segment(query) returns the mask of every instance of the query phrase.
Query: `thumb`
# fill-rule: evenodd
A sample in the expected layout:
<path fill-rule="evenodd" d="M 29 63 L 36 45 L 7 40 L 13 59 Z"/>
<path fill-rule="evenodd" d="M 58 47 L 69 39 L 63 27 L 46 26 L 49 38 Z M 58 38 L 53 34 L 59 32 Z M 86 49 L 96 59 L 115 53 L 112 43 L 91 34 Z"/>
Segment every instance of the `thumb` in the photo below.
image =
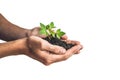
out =
<path fill-rule="evenodd" d="M 40 27 L 36 27 L 31 30 L 31 35 L 36 36 L 43 38 L 45 38 L 47 36 L 39 33 L 40 29 Z"/>
<path fill-rule="evenodd" d="M 55 54 L 64 54 L 66 51 L 64 48 L 59 46 L 50 44 L 49 42 L 43 39 L 36 36 L 32 36 L 31 39 L 32 37 L 31 41 L 32 39 L 36 45 L 37 47 L 38 45 L 38 48 L 42 49 L 40 50 L 45 50 L 51 52 Z"/>
<path fill-rule="evenodd" d="M 80 45 L 77 45 L 73 47 L 67 51 L 65 55 L 67 56 L 67 58 L 78 52 L 81 47 Z"/>

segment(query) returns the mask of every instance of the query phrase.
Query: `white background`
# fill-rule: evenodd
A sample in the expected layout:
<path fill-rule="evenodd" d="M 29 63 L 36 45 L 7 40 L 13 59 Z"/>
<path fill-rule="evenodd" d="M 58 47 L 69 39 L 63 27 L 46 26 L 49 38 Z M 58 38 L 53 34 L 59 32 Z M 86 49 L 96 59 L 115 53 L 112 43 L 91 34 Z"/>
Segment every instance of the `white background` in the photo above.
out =
<path fill-rule="evenodd" d="M 47 24 L 52 21 L 55 22 L 55 25 L 65 31 L 69 37 L 69 39 L 77 40 L 81 42 L 84 46 L 84 48 L 79 55 L 75 55 L 70 58 L 66 61 L 53 64 L 49 66 L 45 66 L 39 62 L 32 59 L 26 56 L 13 56 L 0 59 L 0 80 L 120 80 L 120 28 L 119 30 L 120 24 L 120 4 L 119 0 L 0 0 L 0 11 L 7 19 L 13 23 L 18 25 L 24 28 L 30 29 L 36 27 L 34 26 L 39 26 L 40 21 L 41 22 Z"/>

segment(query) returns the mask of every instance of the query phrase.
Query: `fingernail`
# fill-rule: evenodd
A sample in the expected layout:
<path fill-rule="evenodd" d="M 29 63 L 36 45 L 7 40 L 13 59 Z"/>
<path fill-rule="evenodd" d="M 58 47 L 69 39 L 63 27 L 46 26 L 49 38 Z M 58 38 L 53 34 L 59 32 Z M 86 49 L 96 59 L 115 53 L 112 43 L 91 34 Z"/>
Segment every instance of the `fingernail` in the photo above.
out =
<path fill-rule="evenodd" d="M 84 49 L 83 48 L 83 45 L 82 44 L 80 50 Z"/>

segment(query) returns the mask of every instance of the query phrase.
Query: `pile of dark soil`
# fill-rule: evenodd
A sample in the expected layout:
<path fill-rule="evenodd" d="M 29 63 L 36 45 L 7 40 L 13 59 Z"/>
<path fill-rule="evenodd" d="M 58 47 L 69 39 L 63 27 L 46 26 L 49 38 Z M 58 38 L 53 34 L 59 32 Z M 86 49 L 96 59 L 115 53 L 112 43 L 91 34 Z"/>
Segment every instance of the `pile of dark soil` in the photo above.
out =
<path fill-rule="evenodd" d="M 61 40 L 57 38 L 52 37 L 50 40 L 47 36 L 46 38 L 43 38 L 46 40 L 50 43 L 54 45 L 57 45 L 63 47 L 67 50 L 74 46 L 73 44 L 68 44 L 64 41 Z"/>

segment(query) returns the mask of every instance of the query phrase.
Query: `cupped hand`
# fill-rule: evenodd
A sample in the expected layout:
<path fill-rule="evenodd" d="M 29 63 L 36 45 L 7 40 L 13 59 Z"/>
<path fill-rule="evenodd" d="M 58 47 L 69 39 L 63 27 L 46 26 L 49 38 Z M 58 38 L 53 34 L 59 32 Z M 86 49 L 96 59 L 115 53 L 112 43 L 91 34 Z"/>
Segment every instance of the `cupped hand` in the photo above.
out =
<path fill-rule="evenodd" d="M 66 40 L 67 43 L 71 43 L 76 45 L 75 46 L 68 50 L 67 51 L 63 48 L 59 46 L 53 45 L 44 40 L 43 39 L 36 36 L 30 36 L 27 41 L 28 42 L 28 46 L 30 50 L 30 52 L 26 53 L 26 55 L 32 58 L 41 62 L 46 65 L 47 65 L 57 62 L 62 61 L 67 59 L 75 53 L 77 53 L 81 48 L 82 50 L 82 47 L 79 42 L 79 45 L 78 42 L 74 41 Z"/>

